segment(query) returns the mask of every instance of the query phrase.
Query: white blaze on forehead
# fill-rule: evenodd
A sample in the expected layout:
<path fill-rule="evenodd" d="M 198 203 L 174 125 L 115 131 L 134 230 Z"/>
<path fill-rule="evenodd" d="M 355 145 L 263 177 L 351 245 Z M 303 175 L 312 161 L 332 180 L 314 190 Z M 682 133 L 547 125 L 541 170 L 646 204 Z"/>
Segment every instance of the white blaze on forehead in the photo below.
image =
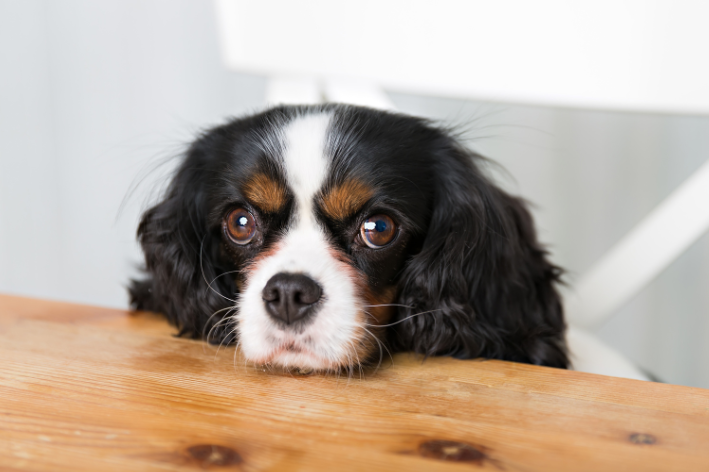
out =
<path fill-rule="evenodd" d="M 275 246 L 273 253 L 259 262 L 249 275 L 239 301 L 237 316 L 240 346 L 247 358 L 259 362 L 271 362 L 282 365 L 307 366 L 318 369 L 328 368 L 348 360 L 353 361 L 353 348 L 357 331 L 360 325 L 359 316 L 362 309 L 355 282 L 351 277 L 349 267 L 334 257 L 323 228 L 319 225 L 314 213 L 314 198 L 324 183 L 327 176 L 329 159 L 325 153 L 331 115 L 321 113 L 297 117 L 283 129 L 284 144 L 283 163 L 287 181 L 295 200 L 295 219 L 293 224 Z M 270 278 L 280 272 L 303 273 L 319 283 L 323 290 L 323 297 L 313 320 L 301 331 L 282 329 L 268 316 L 262 297 L 262 292 Z M 284 346 L 295 346 L 306 352 L 282 352 Z"/>
<path fill-rule="evenodd" d="M 328 130 L 331 118 L 330 114 L 315 114 L 298 117 L 284 129 L 285 141 L 284 163 L 288 183 L 294 194 L 296 202 L 296 209 L 298 225 L 310 223 L 315 224 L 313 209 L 313 198 L 323 184 L 326 177 L 328 162 L 325 151 Z"/>

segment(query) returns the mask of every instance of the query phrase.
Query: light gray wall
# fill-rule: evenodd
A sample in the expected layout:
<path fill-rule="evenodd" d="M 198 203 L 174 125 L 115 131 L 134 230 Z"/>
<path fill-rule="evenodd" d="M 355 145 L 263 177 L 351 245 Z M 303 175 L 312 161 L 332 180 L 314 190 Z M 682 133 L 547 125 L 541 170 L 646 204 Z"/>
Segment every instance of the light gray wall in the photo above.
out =
<path fill-rule="evenodd" d="M 158 193 L 181 148 L 200 128 L 263 106 L 265 80 L 227 72 L 220 62 L 212 4 L 204 0 L 138 1 L 0 0 L 0 291 L 120 307 L 127 305 L 123 286 L 141 258 L 133 237 L 140 210 Z M 568 269 L 571 283 L 709 156 L 709 118 L 583 111 L 496 104 L 391 94 L 400 110 L 466 125 L 471 146 L 502 164 L 508 172 L 492 169 L 507 188 L 532 200 L 542 239 L 549 244 L 554 260 Z M 709 387 L 709 315 L 709 236 L 704 237 L 598 332 L 601 337 L 652 372 L 673 383 Z"/>
<path fill-rule="evenodd" d="M 221 66 L 211 1 L 51 1 L 0 1 L 0 282 L 0 291 L 114 306 L 126 306 L 125 284 L 140 256 L 133 238 L 140 211 L 159 177 L 169 172 L 174 157 L 200 128 L 262 105 L 265 81 L 230 73 Z M 131 194 L 119 214 L 121 203 L 130 190 Z M 131 186 L 146 178 L 135 190 Z M 168 160 L 161 168 L 156 164 Z"/>

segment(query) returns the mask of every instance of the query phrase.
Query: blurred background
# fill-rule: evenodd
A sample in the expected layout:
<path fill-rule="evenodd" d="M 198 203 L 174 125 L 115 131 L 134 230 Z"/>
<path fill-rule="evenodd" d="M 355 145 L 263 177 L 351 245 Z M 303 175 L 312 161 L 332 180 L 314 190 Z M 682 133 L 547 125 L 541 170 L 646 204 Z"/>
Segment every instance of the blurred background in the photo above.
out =
<path fill-rule="evenodd" d="M 269 78 L 253 72 L 235 72 L 224 65 L 214 3 L 202 0 L 104 0 L 100 1 L 0 0 L 0 292 L 125 308 L 127 299 L 124 287 L 142 260 L 134 235 L 141 212 L 157 199 L 184 146 L 202 129 L 236 116 L 264 109 Z M 502 165 L 490 169 L 502 186 L 532 202 L 541 239 L 549 246 L 554 262 L 566 268 L 570 285 L 709 158 L 709 114 L 611 111 L 602 107 L 545 106 L 479 99 L 467 100 L 437 94 L 387 90 L 387 96 L 398 110 L 459 126 L 471 147 Z M 705 234 L 627 304 L 595 330 L 600 338 L 664 381 L 709 389 L 709 234 Z"/>

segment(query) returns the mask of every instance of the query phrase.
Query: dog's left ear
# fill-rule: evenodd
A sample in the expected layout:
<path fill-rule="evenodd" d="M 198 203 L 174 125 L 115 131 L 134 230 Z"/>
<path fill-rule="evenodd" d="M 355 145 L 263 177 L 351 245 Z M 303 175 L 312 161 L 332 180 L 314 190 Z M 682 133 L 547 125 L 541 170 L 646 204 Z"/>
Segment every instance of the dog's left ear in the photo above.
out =
<path fill-rule="evenodd" d="M 215 343 L 228 343 L 234 340 L 234 331 L 224 318 L 229 315 L 228 310 L 235 305 L 233 301 L 236 290 L 231 277 L 218 277 L 234 268 L 219 267 L 219 234 L 206 226 L 207 209 L 205 188 L 209 177 L 205 169 L 215 146 L 210 141 L 215 140 L 213 136 L 205 135 L 190 147 L 184 160 L 171 182 L 164 199 L 144 213 L 138 228 L 137 235 L 145 256 L 145 270 L 147 278 L 140 280 L 132 280 L 129 288 L 130 304 L 133 309 L 154 311 L 164 314 L 171 323 L 180 329 L 180 334 L 196 338 L 206 337 L 208 341 Z"/>
<path fill-rule="evenodd" d="M 564 337 L 565 325 L 560 297 L 554 285 L 560 281 L 561 270 L 547 261 L 547 253 L 537 241 L 532 219 L 523 200 L 511 196 L 490 182 L 477 166 L 483 159 L 466 150 L 451 138 L 446 138 L 436 152 L 433 210 L 421 251 L 409 260 L 401 276 L 399 303 L 407 307 L 399 310 L 398 320 L 405 320 L 394 326 L 390 342 L 397 350 L 410 350 L 427 355 L 450 355 L 461 358 L 486 357 L 565 368 L 569 365 Z"/>

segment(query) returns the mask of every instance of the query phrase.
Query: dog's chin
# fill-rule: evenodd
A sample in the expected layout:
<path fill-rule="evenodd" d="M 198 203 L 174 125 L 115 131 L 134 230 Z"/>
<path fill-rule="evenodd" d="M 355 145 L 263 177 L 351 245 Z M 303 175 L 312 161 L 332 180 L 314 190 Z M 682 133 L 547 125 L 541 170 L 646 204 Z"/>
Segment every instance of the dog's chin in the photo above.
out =
<path fill-rule="evenodd" d="M 356 337 L 347 344 L 353 348 L 344 350 L 338 349 L 332 350 L 332 346 L 320 346 L 312 343 L 312 339 L 308 337 L 304 340 L 296 336 L 285 336 L 278 338 L 270 335 L 269 340 L 254 344 L 242 343 L 242 353 L 248 362 L 253 365 L 265 367 L 269 370 L 281 370 L 297 374 L 301 374 L 317 372 L 322 373 L 338 373 L 349 370 L 357 366 L 362 367 L 369 357 L 373 348 L 366 340 Z M 257 345 L 259 349 L 254 349 Z"/>
<path fill-rule="evenodd" d="M 286 346 L 278 349 L 273 355 L 271 359 L 270 364 L 281 367 L 286 370 L 302 373 L 317 372 L 326 372 L 338 369 L 339 364 L 324 359 L 309 351 L 290 346 Z"/>
<path fill-rule="evenodd" d="M 342 364 L 322 357 L 308 349 L 293 343 L 279 346 L 271 350 L 268 355 L 257 359 L 252 359 L 253 364 L 267 366 L 273 368 L 281 368 L 285 371 L 296 373 L 327 372 L 335 371 L 341 368 Z"/>

